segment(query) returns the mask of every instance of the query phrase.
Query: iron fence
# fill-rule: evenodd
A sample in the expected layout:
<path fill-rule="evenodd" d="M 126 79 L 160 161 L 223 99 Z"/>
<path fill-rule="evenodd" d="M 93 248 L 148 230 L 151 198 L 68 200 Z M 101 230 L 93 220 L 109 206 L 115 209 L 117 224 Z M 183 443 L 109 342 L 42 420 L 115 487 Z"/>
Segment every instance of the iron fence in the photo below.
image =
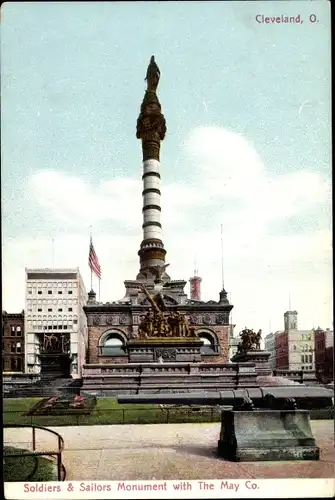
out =
<path fill-rule="evenodd" d="M 3 417 L 4 425 L 16 424 L 22 426 L 45 426 L 49 427 L 68 426 L 107 425 L 150 424 L 189 423 L 214 422 L 219 422 L 221 418 L 222 407 L 184 407 L 180 406 L 160 407 L 151 408 L 145 407 L 131 408 L 101 409 L 95 408 L 89 413 L 73 413 L 69 410 L 55 414 L 27 415 L 28 411 L 16 410 L 8 410 L 4 409 Z M 334 407 L 319 409 L 310 409 L 310 415 L 311 419 L 334 419 Z"/>
<path fill-rule="evenodd" d="M 186 407 L 158 407 L 152 408 L 143 407 L 141 408 L 130 408 L 104 409 L 94 408 L 91 412 L 81 413 L 72 412 L 68 409 L 56 414 L 28 414 L 29 410 L 24 411 L 20 410 L 8 410 L 4 409 L 3 418 L 5 425 L 10 424 L 29 425 L 56 426 L 105 425 L 140 424 L 149 424 L 158 423 L 167 424 L 171 423 L 206 422 L 213 422 L 220 421 L 221 417 L 221 409 L 217 407 L 194 408 Z"/>
<path fill-rule="evenodd" d="M 29 481 L 35 474 L 38 468 L 38 457 L 50 457 L 56 459 L 57 471 L 57 481 L 65 481 L 66 477 L 66 470 L 62 462 L 62 453 L 64 449 L 64 441 L 61 435 L 50 429 L 38 425 L 26 424 L 12 424 L 4 423 L 3 428 L 6 429 L 10 429 L 32 428 L 32 451 L 19 451 L 15 453 L 8 453 L 4 452 L 3 456 L 4 460 L 9 459 L 27 457 L 31 457 L 35 458 L 33 469 L 26 478 L 22 478 L 22 481 Z M 57 451 L 36 451 L 36 430 L 38 429 L 52 434 L 57 437 Z M 14 449 L 13 443 L 10 443 Z"/>

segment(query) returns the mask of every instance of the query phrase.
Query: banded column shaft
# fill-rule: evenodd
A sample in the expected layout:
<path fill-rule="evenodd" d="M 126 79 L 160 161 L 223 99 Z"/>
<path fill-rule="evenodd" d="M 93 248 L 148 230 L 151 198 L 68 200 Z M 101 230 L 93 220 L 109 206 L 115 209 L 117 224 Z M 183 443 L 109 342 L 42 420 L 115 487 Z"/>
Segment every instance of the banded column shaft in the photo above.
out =
<path fill-rule="evenodd" d="M 162 229 L 160 220 L 161 208 L 160 200 L 161 196 L 160 187 L 160 162 L 154 159 L 150 159 L 143 162 L 143 174 L 142 178 L 143 182 L 143 190 L 142 194 L 143 198 L 143 226 L 142 224 L 143 232 L 143 240 L 154 239 L 162 240 Z"/>
<path fill-rule="evenodd" d="M 151 158 L 143 160 L 143 173 L 142 177 L 143 183 L 143 206 L 142 210 L 143 214 L 143 222 L 142 226 L 143 232 L 143 238 L 139 252 L 140 260 L 140 272 L 146 271 L 150 267 L 163 265 L 165 262 L 165 256 L 166 252 L 162 240 L 162 229 L 160 217 L 161 215 L 161 209 L 160 172 L 160 162 L 156 159 Z"/>

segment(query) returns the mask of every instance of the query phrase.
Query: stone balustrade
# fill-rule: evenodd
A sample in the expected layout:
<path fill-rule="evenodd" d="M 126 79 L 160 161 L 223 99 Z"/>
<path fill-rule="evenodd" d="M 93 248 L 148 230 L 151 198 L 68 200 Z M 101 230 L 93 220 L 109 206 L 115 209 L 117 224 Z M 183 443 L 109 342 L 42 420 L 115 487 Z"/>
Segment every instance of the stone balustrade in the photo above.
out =
<path fill-rule="evenodd" d="M 167 389 L 172 392 L 195 390 L 218 391 L 226 388 L 249 387 L 257 387 L 257 374 L 254 363 L 243 363 L 243 367 L 236 363 L 170 363 L 165 363 L 86 364 L 83 368 L 83 383 L 82 390 L 99 395 L 136 394 L 140 392 L 155 392 Z"/>

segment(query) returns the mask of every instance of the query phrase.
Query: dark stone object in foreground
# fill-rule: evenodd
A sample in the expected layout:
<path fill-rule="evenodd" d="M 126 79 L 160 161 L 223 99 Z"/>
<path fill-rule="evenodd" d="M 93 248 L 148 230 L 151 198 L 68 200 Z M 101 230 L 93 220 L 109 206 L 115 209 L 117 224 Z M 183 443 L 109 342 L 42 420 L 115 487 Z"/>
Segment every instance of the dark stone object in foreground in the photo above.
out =
<path fill-rule="evenodd" d="M 218 455 L 230 461 L 275 461 L 298 460 L 319 460 L 319 449 L 312 434 L 309 417 L 309 412 L 305 410 L 288 410 L 284 411 L 272 410 L 257 410 L 253 411 L 223 411 L 222 414 L 220 438 L 218 442 Z"/>

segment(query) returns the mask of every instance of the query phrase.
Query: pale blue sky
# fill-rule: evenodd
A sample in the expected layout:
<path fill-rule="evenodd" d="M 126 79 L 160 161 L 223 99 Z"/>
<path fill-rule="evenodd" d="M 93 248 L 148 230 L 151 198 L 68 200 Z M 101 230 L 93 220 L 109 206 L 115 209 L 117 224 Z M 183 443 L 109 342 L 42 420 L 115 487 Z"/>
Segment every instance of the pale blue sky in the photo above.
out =
<path fill-rule="evenodd" d="M 87 224 L 73 223 L 71 229 L 44 204 L 31 181 L 48 170 L 78 180 L 84 180 L 90 191 L 100 189 L 103 184 L 120 177 L 141 180 L 141 144 L 135 139 L 136 121 L 145 87 L 144 77 L 150 57 L 154 53 L 161 71 L 159 96 L 167 122 L 168 133 L 162 147 L 162 201 L 164 197 L 164 186 L 178 184 L 198 187 L 199 173 L 197 158 L 185 153 L 185 145 L 194 130 L 205 127 L 227 130 L 248 139 L 260 157 L 265 174 L 271 178 L 301 172 L 317 174 L 321 186 L 330 181 L 330 31 L 328 2 L 226 2 L 6 3 L 2 8 L 1 64 L 2 102 L 2 180 L 4 264 L 19 276 L 25 265 L 38 264 L 27 253 L 25 258 L 15 258 L 9 247 L 14 242 L 61 237 L 65 233 L 84 238 L 87 233 Z M 183 207 L 186 222 L 174 231 L 166 223 L 167 247 L 174 259 L 171 265 L 187 279 L 193 268 L 193 254 L 187 268 L 176 263 L 181 250 L 173 250 L 172 236 L 194 234 L 200 226 L 209 232 L 216 230 L 212 223 L 243 205 L 244 198 L 227 201 L 224 196 L 208 194 L 209 202 L 185 203 Z M 318 201 L 268 223 L 264 237 L 286 236 L 330 230 L 330 208 L 328 195 L 320 202 L 320 192 Z M 127 262 L 132 271 L 125 268 L 117 279 L 122 290 L 122 279 L 131 279 L 138 266 L 136 253 L 141 239 L 141 225 L 125 224 L 123 218 L 95 217 L 94 232 L 101 238 L 114 234 L 122 238 L 125 227 L 134 240 Z M 257 24 L 255 14 L 301 16 L 303 24 Z M 230 262 L 232 276 L 228 288 L 234 290 L 234 305 L 238 310 L 238 262 Z M 80 260 L 59 258 L 59 265 L 86 265 L 86 247 Z M 113 274 L 111 259 L 100 250 L 103 269 Z M 196 250 L 202 269 L 206 273 L 206 247 Z M 215 298 L 219 284 L 208 285 L 209 298 Z M 112 287 L 106 289 L 105 300 L 121 298 L 109 296 Z M 285 185 L 278 202 L 286 203 Z M 314 13 L 319 21 L 311 25 L 309 15 Z M 212 167 L 225 172 L 224 157 L 222 163 Z M 320 314 L 325 322 L 332 318 L 323 310 Z M 328 257 L 321 256 L 322 265 L 330 265 Z M 299 180 L 297 189 L 305 190 Z M 209 281 L 213 271 L 208 268 Z"/>

